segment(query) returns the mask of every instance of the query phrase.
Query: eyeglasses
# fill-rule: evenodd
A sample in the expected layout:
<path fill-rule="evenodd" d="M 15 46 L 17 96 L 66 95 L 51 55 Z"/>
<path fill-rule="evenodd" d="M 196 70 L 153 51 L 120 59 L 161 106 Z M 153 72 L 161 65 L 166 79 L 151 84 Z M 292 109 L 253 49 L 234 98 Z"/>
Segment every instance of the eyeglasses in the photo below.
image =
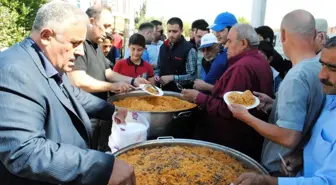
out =
<path fill-rule="evenodd" d="M 319 60 L 319 61 L 323 67 L 326 67 L 329 71 L 336 72 L 336 65 L 326 63 L 321 60 Z"/>

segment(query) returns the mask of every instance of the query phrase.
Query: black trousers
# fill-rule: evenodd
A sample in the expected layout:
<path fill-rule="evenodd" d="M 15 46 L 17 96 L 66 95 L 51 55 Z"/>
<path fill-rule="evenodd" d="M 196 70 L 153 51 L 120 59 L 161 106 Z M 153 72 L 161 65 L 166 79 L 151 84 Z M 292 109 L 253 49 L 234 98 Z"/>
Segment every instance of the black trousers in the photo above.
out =
<path fill-rule="evenodd" d="M 91 119 L 92 131 L 92 141 L 91 148 L 96 150 L 104 152 L 111 151 L 111 150 L 108 145 L 108 140 L 109 136 L 111 133 L 112 122 L 110 121 L 106 121 L 95 119 Z"/>

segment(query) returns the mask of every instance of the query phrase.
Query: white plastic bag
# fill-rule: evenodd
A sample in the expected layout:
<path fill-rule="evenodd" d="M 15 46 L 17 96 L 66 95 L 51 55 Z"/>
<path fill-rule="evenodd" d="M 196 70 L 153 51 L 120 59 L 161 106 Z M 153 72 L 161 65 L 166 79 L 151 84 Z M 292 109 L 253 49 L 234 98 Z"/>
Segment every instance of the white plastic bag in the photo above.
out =
<path fill-rule="evenodd" d="M 113 153 L 123 148 L 136 143 L 143 142 L 147 140 L 147 132 L 149 127 L 149 123 L 147 119 L 143 116 L 140 114 L 136 112 L 128 112 L 127 116 L 126 117 L 126 124 L 119 124 L 119 125 L 114 123 L 112 127 L 111 134 L 109 137 L 109 141 L 108 144 L 111 149 L 112 153 Z M 115 114 L 113 115 L 113 119 L 114 121 Z"/>

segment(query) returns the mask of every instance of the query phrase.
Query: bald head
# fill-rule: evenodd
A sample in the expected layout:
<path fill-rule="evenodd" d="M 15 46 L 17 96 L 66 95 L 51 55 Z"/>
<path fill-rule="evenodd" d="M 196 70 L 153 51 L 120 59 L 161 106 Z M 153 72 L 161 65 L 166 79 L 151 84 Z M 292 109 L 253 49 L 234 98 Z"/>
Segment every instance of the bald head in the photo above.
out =
<path fill-rule="evenodd" d="M 315 35 L 315 20 L 313 15 L 307 11 L 303 10 L 295 10 L 291 12 L 287 14 L 286 14 L 281 23 L 281 28 L 292 34 L 299 35 L 297 36 L 314 37 Z"/>

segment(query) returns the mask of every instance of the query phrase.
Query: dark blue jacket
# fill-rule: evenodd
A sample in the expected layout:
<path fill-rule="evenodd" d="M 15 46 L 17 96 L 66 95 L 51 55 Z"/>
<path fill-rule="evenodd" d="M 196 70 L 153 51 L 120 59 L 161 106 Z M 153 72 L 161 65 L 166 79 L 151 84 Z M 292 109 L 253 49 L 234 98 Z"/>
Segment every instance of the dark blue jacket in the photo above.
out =
<path fill-rule="evenodd" d="M 178 42 L 173 45 L 173 47 L 170 47 L 169 42 L 168 40 L 165 41 L 160 48 L 159 60 L 160 64 L 160 76 L 167 75 L 182 75 L 186 74 L 186 64 L 189 52 L 193 47 L 192 44 L 185 40 L 185 39 L 182 35 L 182 38 Z"/>
<path fill-rule="evenodd" d="M 160 66 L 160 71 L 159 75 L 161 76 L 168 75 L 183 75 L 187 74 L 186 69 L 186 63 L 188 59 L 188 56 L 189 52 L 193 47 L 193 46 L 190 42 L 186 41 L 184 37 L 182 35 L 182 38 L 176 43 L 171 47 L 168 40 L 165 41 L 160 48 L 159 58 Z M 170 82 L 170 83 L 163 87 L 164 90 L 173 91 L 179 92 L 179 91 L 174 82 Z M 183 85 L 185 89 L 186 88 L 190 88 L 193 86 L 188 84 L 187 86 Z"/>

